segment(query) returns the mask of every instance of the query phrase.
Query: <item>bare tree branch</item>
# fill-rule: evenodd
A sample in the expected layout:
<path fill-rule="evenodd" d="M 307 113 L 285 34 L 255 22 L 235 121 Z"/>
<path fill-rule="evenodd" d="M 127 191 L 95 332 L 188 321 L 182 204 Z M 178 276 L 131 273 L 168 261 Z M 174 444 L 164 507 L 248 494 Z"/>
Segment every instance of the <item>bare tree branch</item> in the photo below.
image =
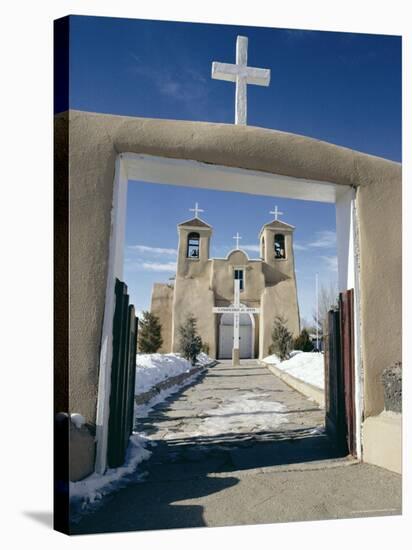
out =
<path fill-rule="evenodd" d="M 312 314 L 314 325 L 318 327 L 320 335 L 324 334 L 323 333 L 323 328 L 326 321 L 327 315 L 329 310 L 338 305 L 338 291 L 337 284 L 330 282 L 328 286 L 321 284 L 319 291 L 319 317 L 317 317 L 316 308 L 314 308 Z"/>

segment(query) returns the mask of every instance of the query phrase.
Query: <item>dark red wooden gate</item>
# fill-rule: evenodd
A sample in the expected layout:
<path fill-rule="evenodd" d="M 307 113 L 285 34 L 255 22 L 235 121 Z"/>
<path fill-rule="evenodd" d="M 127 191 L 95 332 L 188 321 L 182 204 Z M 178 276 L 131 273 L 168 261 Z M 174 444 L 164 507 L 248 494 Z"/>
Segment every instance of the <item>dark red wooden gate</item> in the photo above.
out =
<path fill-rule="evenodd" d="M 343 452 L 348 452 L 354 456 L 357 454 L 356 443 L 355 398 L 354 358 L 354 297 L 353 288 L 340 294 L 339 299 L 339 308 L 329 311 L 327 321 L 325 344 L 325 422 L 327 432 Z"/>
<path fill-rule="evenodd" d="M 345 414 L 347 434 L 347 440 L 349 453 L 356 456 L 356 437 L 355 414 L 355 387 L 354 364 L 354 294 L 353 289 L 340 293 L 339 300 L 341 339 L 341 349 L 345 408 Z"/>

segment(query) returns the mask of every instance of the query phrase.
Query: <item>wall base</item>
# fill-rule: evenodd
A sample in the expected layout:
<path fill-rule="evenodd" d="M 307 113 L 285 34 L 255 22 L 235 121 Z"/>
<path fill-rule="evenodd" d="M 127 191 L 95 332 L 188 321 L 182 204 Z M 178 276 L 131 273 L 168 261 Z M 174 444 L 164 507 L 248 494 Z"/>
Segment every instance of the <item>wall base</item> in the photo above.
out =
<path fill-rule="evenodd" d="M 385 411 L 377 416 L 367 417 L 363 424 L 363 461 L 389 470 L 401 474 L 402 472 L 402 414 Z"/>

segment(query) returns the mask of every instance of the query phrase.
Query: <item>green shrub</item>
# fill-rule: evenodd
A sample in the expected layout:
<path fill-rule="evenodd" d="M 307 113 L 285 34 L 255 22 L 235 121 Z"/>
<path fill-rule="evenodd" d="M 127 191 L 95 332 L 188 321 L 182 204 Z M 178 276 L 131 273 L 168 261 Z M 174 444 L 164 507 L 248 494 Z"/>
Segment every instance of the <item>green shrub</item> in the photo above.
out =
<path fill-rule="evenodd" d="M 203 345 L 200 336 L 197 335 L 196 320 L 194 316 L 190 315 L 187 319 L 185 323 L 179 327 L 179 336 L 180 334 L 179 349 L 180 353 L 188 360 L 190 361 L 192 365 L 195 365 L 197 357 L 201 350 Z"/>
<path fill-rule="evenodd" d="M 272 331 L 272 343 L 269 348 L 269 354 L 276 354 L 281 360 L 285 360 L 289 355 L 292 348 L 293 341 L 293 337 L 291 333 L 287 328 L 285 319 L 281 316 L 277 316 L 274 321 Z"/>
<path fill-rule="evenodd" d="M 314 346 L 310 339 L 309 333 L 308 333 L 307 329 L 303 328 L 299 336 L 294 340 L 294 349 L 296 350 L 300 350 L 304 352 L 310 352 L 314 350 Z"/>
<path fill-rule="evenodd" d="M 138 343 L 138 348 L 141 353 L 156 353 L 163 344 L 163 340 L 161 334 L 161 326 L 158 317 L 148 311 L 143 311 L 141 320 L 139 318 Z"/>

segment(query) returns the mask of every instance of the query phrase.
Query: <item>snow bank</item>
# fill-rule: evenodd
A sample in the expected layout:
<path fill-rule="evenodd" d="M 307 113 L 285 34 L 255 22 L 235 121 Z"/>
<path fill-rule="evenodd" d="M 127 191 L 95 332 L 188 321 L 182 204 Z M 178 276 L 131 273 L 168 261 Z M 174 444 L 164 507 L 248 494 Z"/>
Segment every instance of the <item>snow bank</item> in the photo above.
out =
<path fill-rule="evenodd" d="M 281 359 L 275 354 L 271 354 L 273 355 L 268 356 L 263 359 L 264 362 L 269 364 L 273 364 L 277 365 L 277 364 L 281 363 Z M 292 350 L 294 351 L 290 352 L 289 357 L 292 358 L 299 354 L 304 353 L 300 350 Z"/>
<path fill-rule="evenodd" d="M 301 350 L 292 350 L 294 351 L 290 352 L 289 357 L 291 358 L 298 354 L 303 353 L 303 351 Z"/>
<path fill-rule="evenodd" d="M 104 475 L 94 473 L 83 480 L 75 482 L 70 482 L 69 488 L 72 511 L 75 517 L 83 512 L 87 511 L 96 507 L 104 496 L 117 490 L 123 487 L 133 478 L 136 480 L 136 467 L 143 461 L 148 459 L 152 453 L 145 446 L 152 444 L 148 438 L 138 434 L 133 434 L 129 440 L 129 444 L 126 455 L 126 460 L 123 466 L 116 468 L 108 469 Z"/>
<path fill-rule="evenodd" d="M 276 365 L 276 368 L 283 371 L 296 378 L 324 390 L 324 357 L 322 353 L 308 352 L 302 352 L 297 354 L 296 354 L 291 358 L 282 362 L 274 355 L 268 356 L 262 360 L 266 363 Z"/>
<path fill-rule="evenodd" d="M 276 365 L 280 363 L 281 361 L 279 357 L 275 354 L 268 356 L 263 359 L 264 362 L 270 364 L 274 364 Z"/>
<path fill-rule="evenodd" d="M 154 386 L 166 379 L 170 377 L 176 376 L 191 370 L 192 366 L 190 362 L 178 354 L 174 353 L 164 354 L 157 353 L 153 354 L 138 354 L 136 360 L 137 364 L 136 369 L 135 396 L 148 391 Z M 202 352 L 198 355 L 197 365 L 206 365 L 212 362 L 212 359 Z"/>

